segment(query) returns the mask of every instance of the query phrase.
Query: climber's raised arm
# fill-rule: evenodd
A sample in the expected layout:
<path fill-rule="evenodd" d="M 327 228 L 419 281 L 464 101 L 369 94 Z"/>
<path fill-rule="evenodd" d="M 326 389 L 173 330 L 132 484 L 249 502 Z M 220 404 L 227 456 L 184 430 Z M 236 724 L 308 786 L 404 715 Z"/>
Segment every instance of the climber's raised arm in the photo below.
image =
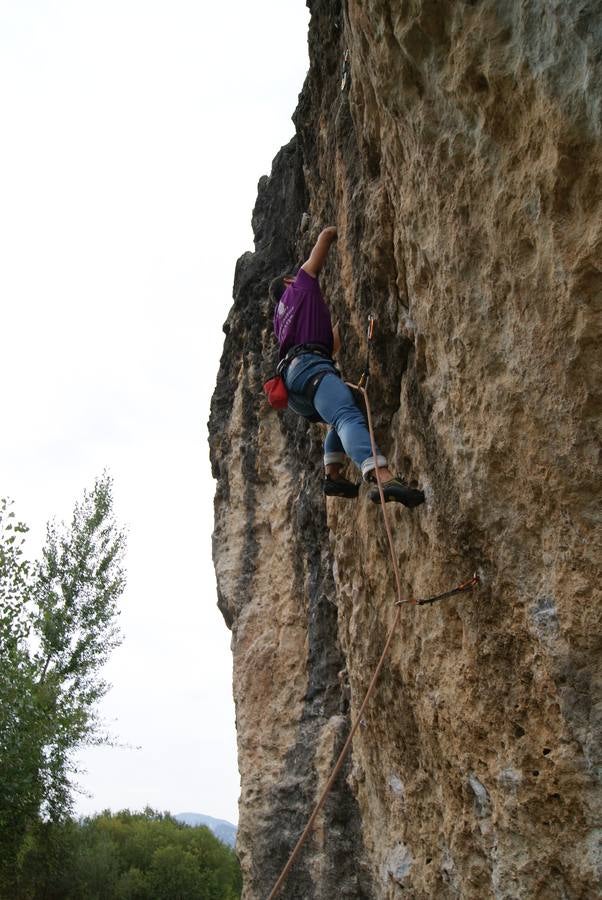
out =
<path fill-rule="evenodd" d="M 331 245 L 337 237 L 337 230 L 335 226 L 328 226 L 321 231 L 308 259 L 301 267 L 304 271 L 312 277 L 316 278 L 319 274 L 325 262 Z"/>

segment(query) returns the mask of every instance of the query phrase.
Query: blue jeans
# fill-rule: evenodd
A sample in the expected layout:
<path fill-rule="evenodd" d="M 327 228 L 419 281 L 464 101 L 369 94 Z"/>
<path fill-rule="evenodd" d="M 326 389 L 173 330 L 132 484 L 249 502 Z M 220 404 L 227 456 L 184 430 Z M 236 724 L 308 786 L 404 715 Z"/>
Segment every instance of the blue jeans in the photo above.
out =
<path fill-rule="evenodd" d="M 324 443 L 324 465 L 343 463 L 348 455 L 360 469 L 364 478 L 375 468 L 371 447 L 369 432 L 362 412 L 357 405 L 350 389 L 336 373 L 334 366 L 328 359 L 310 353 L 297 356 L 288 367 L 285 380 L 289 395 L 289 407 L 301 415 L 311 415 L 316 411 L 326 423 L 331 425 Z M 303 392 L 310 379 L 320 372 L 328 372 L 322 379 L 315 394 L 313 405 L 304 398 Z M 377 464 L 380 468 L 388 463 L 377 446 Z"/>

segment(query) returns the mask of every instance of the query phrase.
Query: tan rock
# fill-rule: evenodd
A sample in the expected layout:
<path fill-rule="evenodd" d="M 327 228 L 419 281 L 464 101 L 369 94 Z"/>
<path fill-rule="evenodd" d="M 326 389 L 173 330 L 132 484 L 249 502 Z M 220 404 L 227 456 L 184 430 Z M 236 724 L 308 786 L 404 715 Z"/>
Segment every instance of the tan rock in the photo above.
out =
<path fill-rule="evenodd" d="M 366 314 L 377 314 L 370 389 L 379 439 L 399 473 L 423 486 L 428 502 L 417 510 L 391 509 L 397 556 L 407 597 L 434 595 L 479 571 L 481 591 L 425 607 L 406 606 L 387 666 L 353 743 L 353 754 L 281 896 L 289 898 L 597 898 L 601 871 L 599 778 L 601 730 L 599 560 L 600 299 L 602 292 L 600 222 L 600 10 L 595 4 L 473 3 L 348 0 L 344 17 L 336 4 L 312 3 L 309 73 L 295 117 L 297 136 L 276 158 L 271 178 L 262 180 L 253 217 L 257 248 L 238 264 L 234 299 L 210 423 L 216 494 L 215 560 L 221 607 L 232 630 L 241 792 L 239 845 L 248 900 L 266 897 L 312 809 L 372 674 L 394 615 L 395 592 L 380 513 L 362 494 L 355 505 L 319 494 L 321 428 L 270 410 L 260 394 L 273 357 L 267 284 L 275 274 L 301 262 L 319 225 L 337 223 L 340 240 L 321 281 L 344 332 L 344 374 L 356 379 L 364 366 Z M 341 91 L 341 67 L 348 48 L 348 76 Z"/>

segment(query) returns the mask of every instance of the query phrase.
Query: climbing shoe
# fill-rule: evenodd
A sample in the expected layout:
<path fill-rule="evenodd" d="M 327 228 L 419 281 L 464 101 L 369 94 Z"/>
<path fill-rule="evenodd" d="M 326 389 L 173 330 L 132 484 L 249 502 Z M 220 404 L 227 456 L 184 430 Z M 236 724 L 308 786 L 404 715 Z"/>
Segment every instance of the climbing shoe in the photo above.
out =
<path fill-rule="evenodd" d="M 328 496 L 332 496 L 351 499 L 357 498 L 359 490 L 359 485 L 351 482 L 344 478 L 334 479 L 327 476 L 323 480 L 323 492 Z"/>
<path fill-rule="evenodd" d="M 423 503 L 425 498 L 424 494 L 421 490 L 415 489 L 407 485 L 398 478 L 393 478 L 382 485 L 385 502 L 395 501 L 401 503 L 407 507 L 413 508 Z M 370 489 L 368 496 L 373 503 L 380 503 L 380 496 L 377 484 Z"/>

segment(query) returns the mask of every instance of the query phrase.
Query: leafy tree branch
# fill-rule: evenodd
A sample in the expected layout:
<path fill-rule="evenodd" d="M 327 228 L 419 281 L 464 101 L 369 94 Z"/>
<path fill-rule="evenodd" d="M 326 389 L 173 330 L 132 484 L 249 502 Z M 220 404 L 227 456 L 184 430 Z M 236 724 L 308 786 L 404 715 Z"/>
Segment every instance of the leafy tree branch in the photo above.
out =
<path fill-rule="evenodd" d="M 0 499 L 0 890 L 9 883 L 16 870 L 18 853 L 29 825 L 40 816 L 57 822 L 71 811 L 73 752 L 87 744 L 110 743 L 101 731 L 96 706 L 109 687 L 100 674 L 103 666 L 120 639 L 117 623 L 119 600 L 125 588 L 124 556 L 126 543 L 124 531 L 117 526 L 112 510 L 112 481 L 105 472 L 75 507 L 70 526 L 50 522 L 40 560 L 32 564 L 23 556 L 27 526 L 17 521 L 10 502 Z"/>

